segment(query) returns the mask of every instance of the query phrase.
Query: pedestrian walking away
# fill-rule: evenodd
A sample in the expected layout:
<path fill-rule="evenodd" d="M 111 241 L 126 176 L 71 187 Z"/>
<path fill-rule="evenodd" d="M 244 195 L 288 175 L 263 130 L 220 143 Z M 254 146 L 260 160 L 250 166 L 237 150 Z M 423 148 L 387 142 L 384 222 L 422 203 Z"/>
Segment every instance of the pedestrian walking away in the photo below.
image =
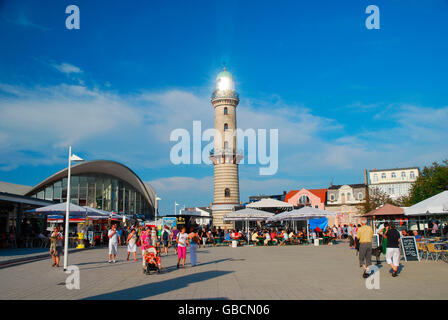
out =
<path fill-rule="evenodd" d="M 359 260 L 360 266 L 364 268 L 363 277 L 366 278 L 370 275 L 369 272 L 369 267 L 371 264 L 372 247 L 373 229 L 369 226 L 367 226 L 367 219 L 363 217 L 361 221 L 362 225 L 358 230 L 355 237 L 359 240 Z"/>
<path fill-rule="evenodd" d="M 170 239 L 171 233 L 169 229 L 168 225 L 165 225 L 164 229 L 162 233 L 163 250 L 165 254 L 166 257 L 168 254 L 169 241 Z"/>
<path fill-rule="evenodd" d="M 189 236 L 188 234 L 188 238 L 190 242 L 190 254 L 191 266 L 194 267 L 197 263 L 197 249 L 200 244 L 200 239 L 198 234 L 192 227 Z"/>
<path fill-rule="evenodd" d="M 399 264 L 400 254 L 399 246 L 400 240 L 400 236 L 399 232 L 395 228 L 393 223 L 389 224 L 389 229 L 385 235 L 387 239 L 386 258 L 386 262 L 391 266 L 392 270 L 392 276 L 395 277 L 397 276 Z"/>

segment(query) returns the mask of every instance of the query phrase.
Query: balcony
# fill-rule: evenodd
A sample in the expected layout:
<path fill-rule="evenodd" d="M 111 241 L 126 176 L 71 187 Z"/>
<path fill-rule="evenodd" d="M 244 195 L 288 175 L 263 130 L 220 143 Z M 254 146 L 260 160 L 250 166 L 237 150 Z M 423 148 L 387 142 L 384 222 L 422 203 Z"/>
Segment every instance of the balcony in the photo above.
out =
<path fill-rule="evenodd" d="M 212 100 L 219 99 L 232 99 L 239 100 L 239 94 L 236 92 L 232 90 L 215 90 L 212 95 L 211 98 Z"/>
<path fill-rule="evenodd" d="M 243 151 L 241 150 L 235 150 L 228 148 L 222 148 L 220 149 L 211 149 L 210 152 L 210 157 L 223 156 L 231 156 L 235 155 L 243 157 Z"/>

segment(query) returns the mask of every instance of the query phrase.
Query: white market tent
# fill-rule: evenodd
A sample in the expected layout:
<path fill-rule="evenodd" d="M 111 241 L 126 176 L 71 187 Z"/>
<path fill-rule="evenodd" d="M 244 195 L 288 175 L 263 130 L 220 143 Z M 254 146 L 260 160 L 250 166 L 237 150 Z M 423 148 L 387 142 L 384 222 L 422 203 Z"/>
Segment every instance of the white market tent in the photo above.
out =
<path fill-rule="evenodd" d="M 275 214 L 264 211 L 245 207 L 247 208 L 231 212 L 225 215 L 224 218 L 225 221 L 246 221 L 246 232 L 248 233 L 249 224 L 247 223 L 250 221 L 263 221 L 267 219 L 272 218 Z M 249 241 L 249 236 L 248 238 L 248 243 Z"/>
<path fill-rule="evenodd" d="M 274 199 L 269 198 L 265 198 L 258 201 L 251 203 L 246 206 L 248 208 L 278 208 L 282 209 L 293 208 L 292 204 Z"/>
<path fill-rule="evenodd" d="M 440 215 L 444 215 L 448 214 L 448 191 L 443 191 L 443 192 L 422 201 L 410 207 L 405 208 L 404 212 L 405 216 L 419 216 Z"/>
<path fill-rule="evenodd" d="M 290 221 L 307 220 L 307 236 L 309 241 L 308 219 L 328 217 L 326 216 L 335 216 L 336 213 L 307 206 L 300 209 L 284 212 L 276 215 L 267 221 Z"/>
<path fill-rule="evenodd" d="M 289 211 L 284 212 L 276 215 L 268 221 L 275 221 L 296 220 L 306 220 L 316 218 L 320 218 L 330 216 L 335 216 L 336 213 L 307 206 L 300 209 Z"/>
<path fill-rule="evenodd" d="M 251 208 L 247 208 L 243 209 L 231 212 L 225 215 L 224 220 L 231 221 L 258 221 L 265 220 L 274 216 L 274 215 L 275 214 L 264 211 Z"/>

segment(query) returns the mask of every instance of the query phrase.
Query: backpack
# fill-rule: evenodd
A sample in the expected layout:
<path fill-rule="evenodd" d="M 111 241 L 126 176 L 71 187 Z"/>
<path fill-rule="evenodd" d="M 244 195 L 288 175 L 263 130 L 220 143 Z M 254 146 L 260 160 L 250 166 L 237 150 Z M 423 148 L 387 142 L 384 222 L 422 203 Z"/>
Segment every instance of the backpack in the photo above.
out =
<path fill-rule="evenodd" d="M 164 230 L 162 235 L 162 239 L 165 241 L 168 241 L 169 240 L 169 236 L 168 231 Z"/>

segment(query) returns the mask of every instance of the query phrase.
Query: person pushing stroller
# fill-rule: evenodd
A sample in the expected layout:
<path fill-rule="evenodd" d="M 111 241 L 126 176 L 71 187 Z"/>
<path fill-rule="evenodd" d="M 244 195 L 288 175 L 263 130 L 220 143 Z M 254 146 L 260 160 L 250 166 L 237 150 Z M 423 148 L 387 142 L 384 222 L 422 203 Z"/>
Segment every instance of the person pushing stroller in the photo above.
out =
<path fill-rule="evenodd" d="M 161 272 L 162 268 L 160 251 L 158 247 L 150 246 L 146 249 L 145 248 L 144 257 L 145 268 L 143 271 L 144 274 L 150 275 L 150 271 L 156 271 L 159 273 Z"/>

